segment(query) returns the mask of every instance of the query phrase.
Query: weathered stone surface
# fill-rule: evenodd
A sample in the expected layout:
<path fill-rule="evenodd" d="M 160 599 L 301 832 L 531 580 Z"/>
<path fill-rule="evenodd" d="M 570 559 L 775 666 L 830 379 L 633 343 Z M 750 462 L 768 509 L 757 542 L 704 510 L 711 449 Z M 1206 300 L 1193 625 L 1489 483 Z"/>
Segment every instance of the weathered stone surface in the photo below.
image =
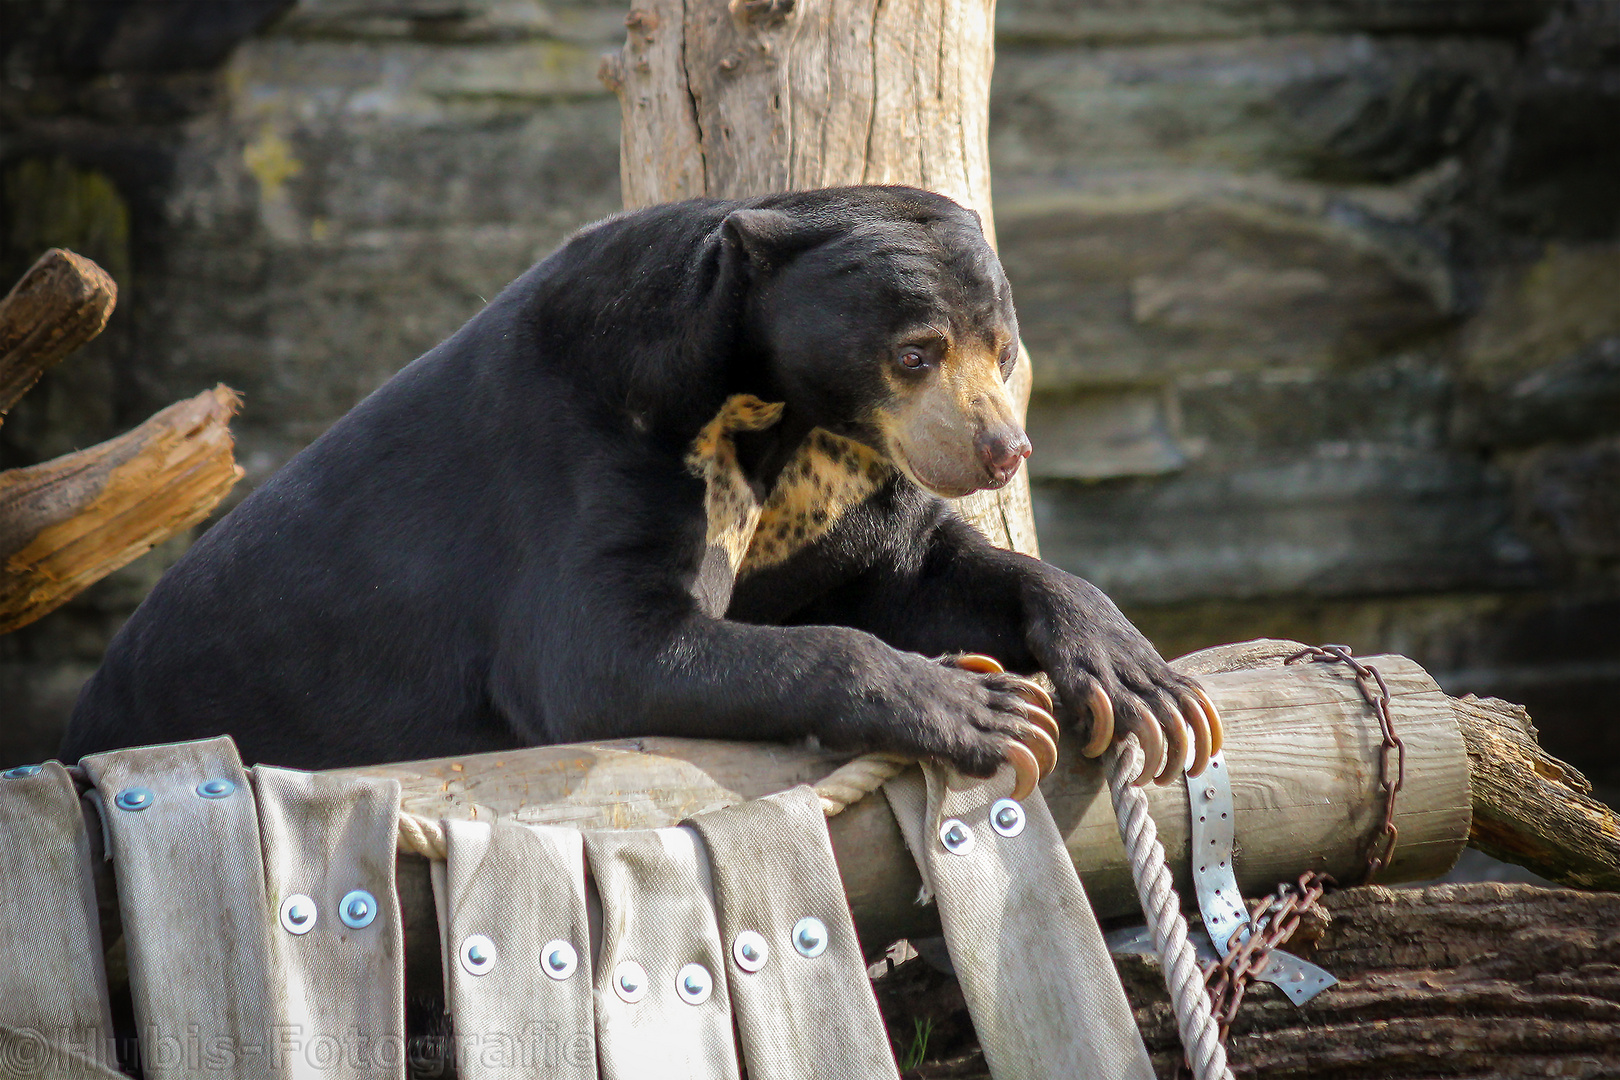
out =
<path fill-rule="evenodd" d="M 1548 245 L 1533 262 L 1504 265 L 1493 272 L 1481 312 L 1463 329 L 1460 341 L 1463 360 L 1470 375 L 1489 384 L 1520 378 L 1559 362 L 1605 338 L 1620 335 L 1620 245 L 1610 243 L 1599 245 Z"/>
<path fill-rule="evenodd" d="M 1315 367 L 1367 358 L 1435 333 L 1447 319 L 1443 282 L 1349 213 L 1337 213 L 1332 205 L 1303 206 L 1265 189 L 1189 180 L 1109 194 L 1053 191 L 1040 199 L 1002 201 L 998 209 L 1003 256 L 1019 305 L 1020 329 L 1036 363 L 1036 392 L 1162 379 L 1210 371 L 1289 366 Z"/>
<path fill-rule="evenodd" d="M 1047 394 L 1033 400 L 1025 423 L 1033 442 L 1041 451 L 1028 462 L 1033 479 L 1088 480 L 1154 475 L 1179 470 L 1187 460 L 1177 433 L 1176 396 L 1162 389 L 1128 388 L 1068 394 Z"/>
<path fill-rule="evenodd" d="M 1606 337 L 1566 358 L 1533 370 L 1507 385 L 1470 384 L 1458 406 L 1452 423 L 1459 441 L 1486 447 L 1526 447 L 1545 442 L 1588 439 L 1615 429 L 1620 410 L 1620 337 Z"/>
<path fill-rule="evenodd" d="M 1517 478 L 1521 505 L 1528 518 L 1528 532 L 1544 532 L 1559 554 L 1578 560 L 1620 560 L 1620 437 L 1574 446 L 1553 445 L 1537 448 L 1518 463 Z"/>
<path fill-rule="evenodd" d="M 1532 550 L 1512 531 L 1506 479 L 1467 457 L 1362 445 L 1333 448 L 1279 462 L 1220 471 L 1195 469 L 1156 481 L 1125 481 L 1092 487 L 1042 483 L 1033 494 L 1044 557 L 1079 572 L 1124 603 L 1167 603 L 1216 597 L 1339 596 L 1371 592 L 1516 586 L 1538 578 Z"/>
<path fill-rule="evenodd" d="M 1084 4 L 1063 0 L 1010 0 L 999 5 L 997 19 L 998 39 L 1013 42 L 1035 41 L 1059 43 L 1136 42 L 1170 39 L 1243 37 L 1310 30 L 1443 33 L 1461 31 L 1488 34 L 1523 32 L 1546 19 L 1549 5 L 1535 0 L 1231 0 L 1088 0 Z"/>
<path fill-rule="evenodd" d="M 1420 173 L 1469 148 L 1504 110 L 1513 47 L 1502 40 L 1406 38 L 1314 34 L 1091 48 L 1003 47 L 992 100 L 991 140 L 1000 174 L 1020 186 L 1031 176 L 1058 181 L 1113 171 L 1175 167 L 1274 172 L 1345 182 L 1391 182 Z"/>

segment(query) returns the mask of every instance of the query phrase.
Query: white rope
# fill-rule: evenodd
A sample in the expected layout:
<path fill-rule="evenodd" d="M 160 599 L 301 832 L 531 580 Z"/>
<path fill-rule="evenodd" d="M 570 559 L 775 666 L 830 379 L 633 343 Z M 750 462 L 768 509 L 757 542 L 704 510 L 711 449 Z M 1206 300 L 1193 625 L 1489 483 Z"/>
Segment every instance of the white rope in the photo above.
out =
<path fill-rule="evenodd" d="M 829 819 L 873 792 L 913 763 L 913 759 L 885 753 L 871 753 L 856 758 L 837 769 L 815 785 L 813 789 L 820 799 L 824 813 Z"/>
<path fill-rule="evenodd" d="M 1129 860 L 1136 887 L 1175 1012 L 1181 1039 L 1196 1080 L 1232 1080 L 1209 998 L 1174 887 L 1145 793 L 1132 783 L 1143 767 L 1144 755 L 1134 733 L 1114 745 L 1108 762 L 1109 784 L 1116 819 Z"/>

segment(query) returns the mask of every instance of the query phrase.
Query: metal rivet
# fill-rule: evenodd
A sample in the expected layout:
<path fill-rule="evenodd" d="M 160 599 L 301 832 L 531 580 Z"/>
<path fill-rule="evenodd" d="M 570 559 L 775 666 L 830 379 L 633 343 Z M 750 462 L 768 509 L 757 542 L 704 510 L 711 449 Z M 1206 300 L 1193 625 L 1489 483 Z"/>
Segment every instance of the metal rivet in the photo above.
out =
<path fill-rule="evenodd" d="M 309 896 L 302 894 L 293 894 L 286 897 L 280 906 L 279 915 L 281 925 L 288 932 L 295 935 L 303 935 L 310 931 L 318 922 L 318 913 L 315 903 Z"/>
<path fill-rule="evenodd" d="M 460 963 L 464 970 L 475 976 L 481 976 L 488 973 L 494 965 L 497 954 L 496 946 L 488 936 L 481 934 L 473 934 L 464 938 L 459 951 Z"/>
<path fill-rule="evenodd" d="M 370 925 L 376 919 L 378 904 L 375 897 L 367 891 L 358 889 L 346 894 L 340 902 L 339 911 L 341 921 L 350 928 L 359 929 Z"/>
<path fill-rule="evenodd" d="M 152 805 L 155 800 L 153 792 L 148 789 L 140 787 L 132 787 L 120 792 L 114 800 L 117 807 L 124 810 L 134 812 L 141 811 Z"/>
<path fill-rule="evenodd" d="M 792 938 L 795 948 L 802 956 L 814 958 L 826 950 L 829 935 L 825 924 L 820 920 L 812 916 L 807 916 L 798 921 L 793 928 Z"/>
<path fill-rule="evenodd" d="M 24 765 L 12 768 L 0 774 L 5 779 L 20 779 L 34 776 L 41 772 L 41 765 Z"/>
<path fill-rule="evenodd" d="M 1004 837 L 1017 837 L 1023 830 L 1027 820 L 1025 812 L 1019 803 L 1009 798 L 1002 798 L 992 804 L 990 812 L 990 823 L 995 832 Z"/>
<path fill-rule="evenodd" d="M 682 968 L 676 977 L 676 989 L 682 1000 L 691 1005 L 700 1005 L 709 999 L 713 988 L 713 980 L 707 968 L 701 964 L 689 963 Z"/>
<path fill-rule="evenodd" d="M 214 778 L 201 782 L 195 790 L 200 797 L 208 799 L 221 799 L 230 796 L 236 789 L 234 782 L 223 778 Z"/>
<path fill-rule="evenodd" d="M 971 829 L 962 821 L 953 818 L 944 820 L 939 827 L 939 837 L 943 846 L 954 855 L 965 855 L 972 851 L 975 839 Z"/>
<path fill-rule="evenodd" d="M 1212 786 L 1207 786 L 1202 793 L 1205 800 L 1213 800 L 1217 794 L 1216 788 Z"/>
<path fill-rule="evenodd" d="M 543 969 L 548 976 L 559 981 L 569 978 L 577 968 L 578 960 L 577 952 L 570 942 L 559 939 L 546 943 L 541 952 Z"/>
<path fill-rule="evenodd" d="M 752 930 L 739 933 L 733 944 L 733 957 L 738 966 L 749 973 L 760 970 L 768 959 L 769 947 L 764 937 Z"/>
<path fill-rule="evenodd" d="M 626 960 L 619 963 L 614 970 L 613 987 L 616 994 L 627 1003 L 636 1003 L 646 996 L 648 980 L 645 970 L 640 964 L 632 960 Z"/>

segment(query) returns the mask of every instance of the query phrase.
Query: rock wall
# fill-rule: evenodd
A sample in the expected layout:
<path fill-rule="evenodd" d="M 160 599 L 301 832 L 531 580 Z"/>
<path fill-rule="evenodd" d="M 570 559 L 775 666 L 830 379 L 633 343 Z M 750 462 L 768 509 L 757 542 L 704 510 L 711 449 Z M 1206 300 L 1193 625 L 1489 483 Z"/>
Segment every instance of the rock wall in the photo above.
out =
<path fill-rule="evenodd" d="M 1433 669 L 1449 690 L 1500 694 L 1529 704 L 1553 751 L 1620 785 L 1620 746 L 1608 746 L 1620 654 L 1620 1 L 1607 0 L 1001 0 L 991 131 L 998 229 L 1038 377 L 1030 421 L 1042 552 L 1109 590 L 1168 653 L 1263 634 L 1408 653 Z M 219 379 L 246 395 L 237 433 L 248 489 L 398 367 L 436 342 L 575 226 L 617 208 L 617 104 L 595 79 L 598 55 L 623 41 L 622 4 L 531 0 L 11 0 L 0 9 L 0 272 L 9 282 L 44 245 L 65 243 L 98 259 L 119 278 L 124 298 L 106 337 L 45 381 L 0 429 L 0 465 L 22 464 L 98 440 Z M 113 629 L 179 548 L 140 561 L 35 626 L 0 639 L 0 762 L 41 757 Z"/>

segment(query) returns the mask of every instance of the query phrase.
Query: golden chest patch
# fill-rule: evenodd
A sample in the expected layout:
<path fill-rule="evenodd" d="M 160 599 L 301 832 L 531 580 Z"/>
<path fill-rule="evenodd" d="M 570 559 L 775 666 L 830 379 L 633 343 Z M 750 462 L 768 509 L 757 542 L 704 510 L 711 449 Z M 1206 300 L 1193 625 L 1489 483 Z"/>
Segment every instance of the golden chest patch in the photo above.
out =
<path fill-rule="evenodd" d="M 893 467 L 875 452 L 855 442 L 815 428 L 785 466 L 761 504 L 738 464 L 734 434 L 767 429 L 781 419 L 782 403 L 768 403 L 750 395 L 734 395 L 695 438 L 686 460 L 691 472 L 704 480 L 707 545 L 724 553 L 733 578 L 784 562 L 794 553 L 823 536 L 844 513 L 872 495 L 892 477 Z"/>
<path fill-rule="evenodd" d="M 874 451 L 858 443 L 818 428 L 813 430 L 782 471 L 763 508 L 740 571 L 743 575 L 786 561 L 792 554 L 822 537 L 844 513 L 870 497 L 891 478 L 894 468 Z"/>
<path fill-rule="evenodd" d="M 705 481 L 706 538 L 708 546 L 725 552 L 733 578 L 742 563 L 761 515 L 762 507 L 742 471 L 737 458 L 734 437 L 736 433 L 764 430 L 779 420 L 784 407 L 783 403 L 768 403 L 751 395 L 734 395 L 728 399 L 713 419 L 702 429 L 689 450 L 686 461 L 691 472 Z"/>

